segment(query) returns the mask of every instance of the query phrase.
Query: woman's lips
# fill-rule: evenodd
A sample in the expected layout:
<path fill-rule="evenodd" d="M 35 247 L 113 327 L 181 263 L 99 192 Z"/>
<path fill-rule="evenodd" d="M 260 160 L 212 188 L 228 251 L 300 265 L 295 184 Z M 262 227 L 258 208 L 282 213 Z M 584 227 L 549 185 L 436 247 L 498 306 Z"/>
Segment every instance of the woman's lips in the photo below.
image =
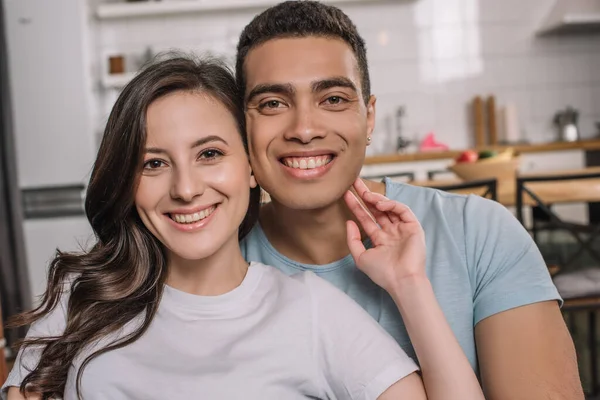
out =
<path fill-rule="evenodd" d="M 190 232 L 202 229 L 206 227 L 215 217 L 215 216 L 219 211 L 219 204 L 212 206 L 213 210 L 207 215 L 203 218 L 189 223 L 188 222 L 180 223 L 173 219 L 173 215 L 169 214 L 165 214 L 165 218 L 167 218 L 171 225 L 177 229 L 184 232 Z M 181 213 L 179 216 L 174 217 L 181 219 Z M 187 215 L 184 216 L 187 217 Z"/>

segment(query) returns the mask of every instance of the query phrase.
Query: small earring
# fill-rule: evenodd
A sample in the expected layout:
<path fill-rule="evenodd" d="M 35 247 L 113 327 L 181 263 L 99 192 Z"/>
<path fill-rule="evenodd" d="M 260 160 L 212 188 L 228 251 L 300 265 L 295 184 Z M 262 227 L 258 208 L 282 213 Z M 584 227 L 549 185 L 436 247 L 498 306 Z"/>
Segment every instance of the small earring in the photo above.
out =
<path fill-rule="evenodd" d="M 367 139 L 367 145 L 370 145 L 371 144 L 371 140 L 372 140 L 371 136 L 368 136 Z"/>

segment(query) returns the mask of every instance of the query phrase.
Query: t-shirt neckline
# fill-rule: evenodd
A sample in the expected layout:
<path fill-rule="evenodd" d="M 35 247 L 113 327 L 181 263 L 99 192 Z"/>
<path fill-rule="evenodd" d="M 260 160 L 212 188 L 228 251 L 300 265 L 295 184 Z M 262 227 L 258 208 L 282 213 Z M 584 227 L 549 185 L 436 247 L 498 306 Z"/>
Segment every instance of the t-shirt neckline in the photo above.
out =
<path fill-rule="evenodd" d="M 161 302 L 161 306 L 171 306 L 171 305 L 193 309 L 199 311 L 215 311 L 229 309 L 242 303 L 256 288 L 264 272 L 264 266 L 256 262 L 251 262 L 244 278 L 240 285 L 232 290 L 224 294 L 215 296 L 206 296 L 196 295 L 182 291 L 165 284 L 163 295 Z"/>

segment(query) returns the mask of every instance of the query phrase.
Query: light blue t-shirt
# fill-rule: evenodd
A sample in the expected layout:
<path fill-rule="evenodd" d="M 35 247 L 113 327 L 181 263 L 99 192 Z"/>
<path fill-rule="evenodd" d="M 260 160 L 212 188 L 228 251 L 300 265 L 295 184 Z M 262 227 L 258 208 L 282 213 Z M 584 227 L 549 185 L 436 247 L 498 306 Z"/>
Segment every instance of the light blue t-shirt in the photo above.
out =
<path fill-rule="evenodd" d="M 474 327 L 482 320 L 497 313 L 528 304 L 550 300 L 561 300 L 548 272 L 546 265 L 537 247 L 528 233 L 511 213 L 500 204 L 474 195 L 467 196 L 393 182 L 386 178 L 386 196 L 409 206 L 421 223 L 426 235 L 427 255 L 426 270 L 440 305 L 452 329 L 475 371 L 478 372 Z M 294 261 L 277 252 L 267 239 L 258 223 L 242 243 L 242 251 L 246 259 L 274 266 L 289 275 L 308 270 L 327 280 L 345 292 L 357 302 L 390 333 L 407 353 L 416 360 L 415 354 L 398 310 L 390 296 L 357 268 L 350 255 L 328 265 L 309 265 Z"/>

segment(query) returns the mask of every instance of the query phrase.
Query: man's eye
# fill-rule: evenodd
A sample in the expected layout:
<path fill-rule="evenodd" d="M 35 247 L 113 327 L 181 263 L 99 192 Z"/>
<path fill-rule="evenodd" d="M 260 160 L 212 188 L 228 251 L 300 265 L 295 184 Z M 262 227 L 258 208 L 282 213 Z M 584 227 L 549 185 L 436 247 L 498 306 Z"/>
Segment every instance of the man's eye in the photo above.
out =
<path fill-rule="evenodd" d="M 270 100 L 261 104 L 260 107 L 261 109 L 268 108 L 273 109 L 278 108 L 281 106 L 281 102 L 277 100 Z"/>
<path fill-rule="evenodd" d="M 163 166 L 164 165 L 163 161 L 154 159 L 152 160 L 150 160 L 144 163 L 144 169 L 157 169 Z"/>
<path fill-rule="evenodd" d="M 342 103 L 346 100 L 339 96 L 331 96 L 325 100 L 328 104 L 333 105 L 337 105 Z"/>

